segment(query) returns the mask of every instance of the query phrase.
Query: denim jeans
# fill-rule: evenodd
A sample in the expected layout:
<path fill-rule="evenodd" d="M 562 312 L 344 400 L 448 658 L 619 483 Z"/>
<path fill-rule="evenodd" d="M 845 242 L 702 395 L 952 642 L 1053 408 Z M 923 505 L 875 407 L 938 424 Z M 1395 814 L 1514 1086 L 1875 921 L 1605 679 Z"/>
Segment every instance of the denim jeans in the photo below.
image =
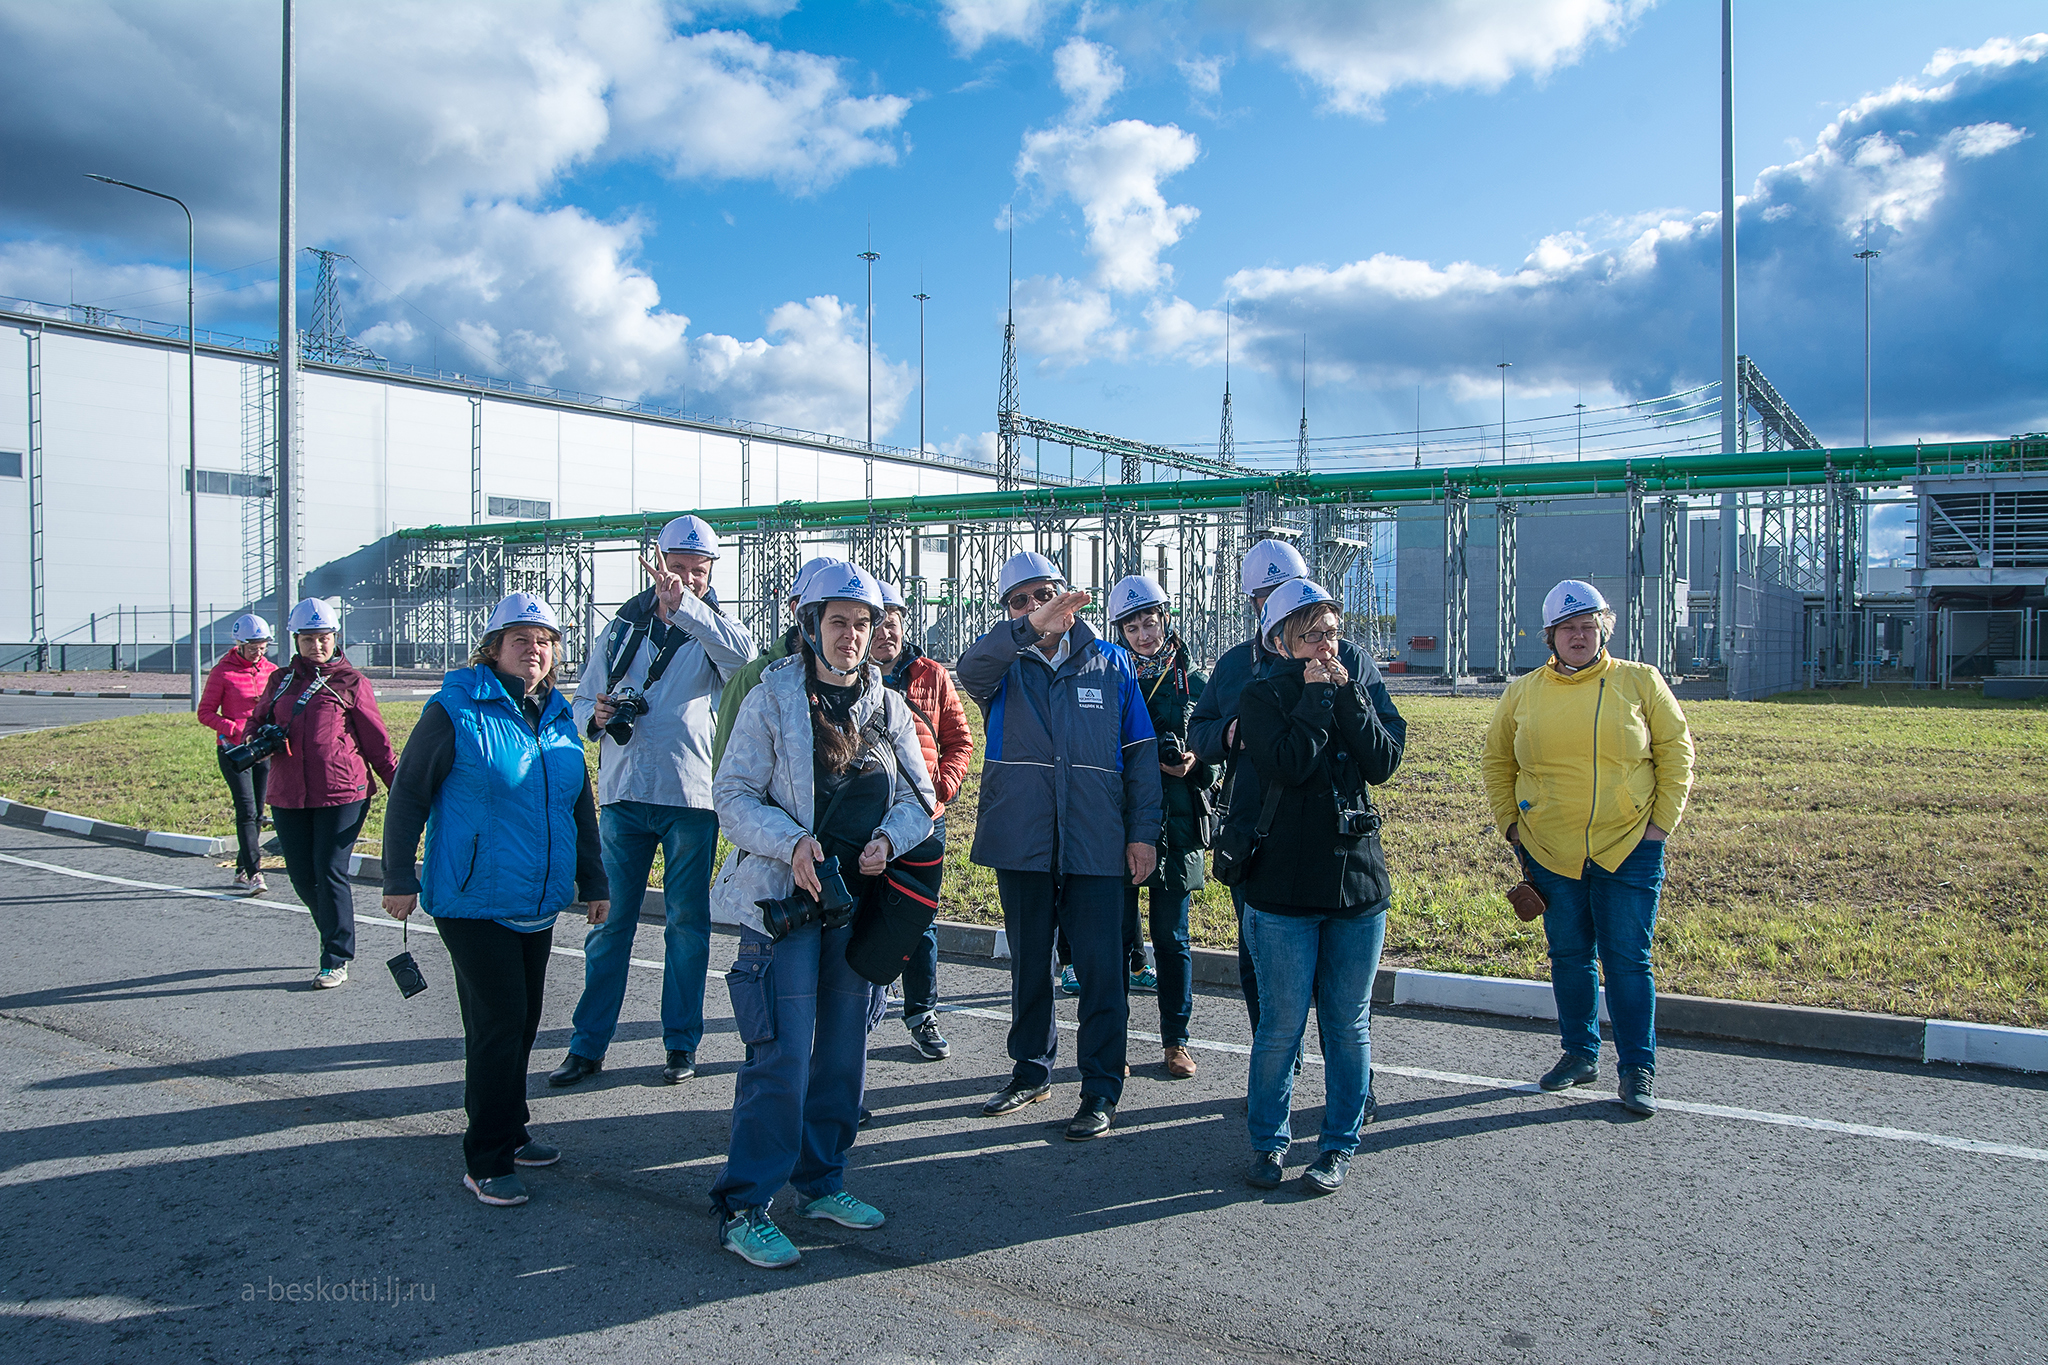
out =
<path fill-rule="evenodd" d="M 1184 894 L 1176 898 L 1160 888 L 1125 887 L 1125 925 L 1136 920 L 1141 890 L 1149 897 L 1148 931 L 1156 963 L 1158 1005 L 1162 1046 L 1184 1046 L 1188 1039 L 1192 1005 L 1192 959 L 1188 927 L 1191 896 Z"/>
<path fill-rule="evenodd" d="M 1128 985 L 1121 931 L 1123 878 L 997 870 L 997 883 L 1011 955 L 1012 1021 L 1007 1040 L 1014 1081 L 1035 1086 L 1049 1082 L 1058 1051 L 1057 1021 L 1054 1009 L 1055 933 L 1064 929 L 1073 950 L 1073 963 L 1082 988 L 1076 1045 L 1082 1095 L 1119 1103 L 1123 1089 L 1128 1027 Z"/>
<path fill-rule="evenodd" d="M 807 1201 L 842 1190 L 846 1153 L 855 1142 L 864 1091 L 867 1037 L 883 992 L 853 971 L 844 958 L 851 926 L 826 931 L 811 922 L 777 942 L 743 927 L 737 958 L 727 976 L 737 1029 L 749 1052 L 738 1073 L 727 1162 L 712 1191 L 713 1202 L 729 1217 L 741 1210 L 766 1206 L 786 1182 Z"/>
<path fill-rule="evenodd" d="M 1256 964 L 1261 1019 L 1253 1043 L 1248 1102 L 1248 1129 L 1254 1151 L 1285 1152 L 1291 1141 L 1290 1123 L 1295 1056 L 1300 1047 L 1312 997 L 1317 1008 L 1325 1067 L 1325 1111 L 1319 1139 L 1320 1151 L 1355 1151 L 1372 1099 L 1370 1076 L 1370 1001 L 1386 932 L 1385 904 L 1352 917 L 1274 915 L 1246 904 L 1243 932 Z"/>
<path fill-rule="evenodd" d="M 927 1015 L 935 1013 L 938 1001 L 937 986 L 937 938 L 935 925 L 926 932 L 920 945 L 913 949 L 902 975 L 903 999 L 902 1017 L 906 1025 L 916 1025 Z M 945 817 L 942 813 L 934 823 L 932 834 L 921 848 L 935 847 L 942 858 L 945 845 Z"/>
<path fill-rule="evenodd" d="M 718 831 L 716 814 L 710 810 L 623 801 L 603 806 L 599 819 L 603 860 L 611 894 L 611 910 L 603 924 L 590 928 L 583 945 L 586 957 L 585 986 L 572 1017 L 571 1054 L 602 1061 L 617 1029 L 637 924 L 656 847 L 664 855 L 664 963 L 661 1017 L 665 1051 L 697 1051 L 703 1031 L 703 1001 L 709 953 L 709 884 Z"/>
<path fill-rule="evenodd" d="M 1530 860 L 1528 876 L 1549 905 L 1544 917 L 1563 1052 L 1597 1061 L 1601 1044 L 1598 1011 L 1602 971 L 1619 1066 L 1655 1069 L 1655 984 L 1651 959 L 1651 945 L 1664 873 L 1664 842 L 1644 839 L 1612 874 L 1587 861 L 1579 879 L 1561 877 Z"/>

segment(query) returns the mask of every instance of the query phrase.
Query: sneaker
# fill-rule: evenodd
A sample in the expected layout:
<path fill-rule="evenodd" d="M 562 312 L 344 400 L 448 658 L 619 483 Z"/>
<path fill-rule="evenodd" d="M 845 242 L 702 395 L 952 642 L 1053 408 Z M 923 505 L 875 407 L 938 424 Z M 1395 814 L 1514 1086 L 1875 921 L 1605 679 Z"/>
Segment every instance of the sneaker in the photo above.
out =
<path fill-rule="evenodd" d="M 1255 1155 L 1245 1178 L 1247 1184 L 1255 1188 L 1270 1190 L 1278 1188 L 1285 1176 L 1280 1153 L 1274 1152 L 1260 1152 Z"/>
<path fill-rule="evenodd" d="M 1625 1067 L 1620 1070 L 1619 1101 L 1627 1111 L 1642 1117 L 1654 1116 L 1658 1110 L 1654 1095 L 1654 1074 L 1648 1067 Z"/>
<path fill-rule="evenodd" d="M 343 984 L 349 979 L 346 965 L 320 969 L 316 974 L 313 984 L 317 989 L 331 989 Z"/>
<path fill-rule="evenodd" d="M 559 1162 L 562 1154 L 559 1149 L 548 1144 L 537 1141 L 530 1141 L 515 1151 L 514 1158 L 515 1165 L 521 1167 L 547 1167 Z"/>
<path fill-rule="evenodd" d="M 982 1105 L 982 1115 L 990 1117 L 1006 1115 L 1029 1104 L 1046 1100 L 1050 1096 L 1051 1086 L 1049 1082 L 1034 1085 L 1013 1080 Z"/>
<path fill-rule="evenodd" d="M 722 1224 L 719 1245 L 754 1266 L 761 1268 L 783 1268 L 796 1264 L 801 1255 L 769 1216 L 765 1206 L 742 1211 Z"/>
<path fill-rule="evenodd" d="M 1158 991 L 1158 980 L 1156 971 L 1152 966 L 1146 965 L 1142 969 L 1128 973 L 1128 987 L 1132 993 L 1156 995 Z"/>
<path fill-rule="evenodd" d="M 1067 995 L 1074 996 L 1081 994 L 1081 986 L 1073 967 L 1069 965 L 1062 968 L 1058 983 L 1061 992 Z"/>
<path fill-rule="evenodd" d="M 1186 1047 L 1179 1045 L 1169 1045 L 1164 1048 L 1164 1069 L 1169 1077 L 1175 1079 L 1188 1079 L 1197 1075 L 1197 1065 Z"/>
<path fill-rule="evenodd" d="M 1594 1061 L 1572 1054 L 1566 1053 L 1561 1055 L 1559 1061 L 1538 1080 L 1539 1087 L 1545 1092 L 1555 1092 L 1592 1083 L 1597 1079 L 1598 1071 L 1597 1065 Z"/>
<path fill-rule="evenodd" d="M 249 875 L 247 883 L 247 887 L 250 894 L 261 894 L 267 891 L 267 884 L 263 875 L 260 871 Z"/>
<path fill-rule="evenodd" d="M 1341 1151 L 1323 1151 L 1304 1172 L 1301 1181 L 1302 1193 L 1310 1195 L 1326 1195 L 1336 1192 L 1344 1184 L 1351 1155 Z"/>
<path fill-rule="evenodd" d="M 881 1211 L 843 1191 L 813 1199 L 800 1210 L 805 1218 L 831 1221 L 850 1229 L 867 1230 L 882 1226 L 886 1220 Z"/>
<path fill-rule="evenodd" d="M 246 893 L 249 889 L 250 879 L 248 875 L 238 871 L 233 877 L 233 886 L 238 890 Z"/>
<path fill-rule="evenodd" d="M 521 1205 L 528 1201 L 529 1196 L 521 1180 L 516 1173 L 480 1180 L 468 1174 L 464 1175 L 464 1185 L 485 1205 L 505 1207 Z"/>
<path fill-rule="evenodd" d="M 950 1057 L 950 1044 L 940 1031 L 936 1019 L 936 1015 L 928 1014 L 909 1027 L 909 1032 L 914 1045 L 926 1060 L 941 1060 Z"/>

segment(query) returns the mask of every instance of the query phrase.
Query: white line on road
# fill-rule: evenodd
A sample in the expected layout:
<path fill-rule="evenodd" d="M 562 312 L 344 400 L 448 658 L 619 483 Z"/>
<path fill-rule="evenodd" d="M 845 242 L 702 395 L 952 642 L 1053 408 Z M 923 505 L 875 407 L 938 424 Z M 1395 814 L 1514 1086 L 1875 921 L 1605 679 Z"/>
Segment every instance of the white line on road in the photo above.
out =
<path fill-rule="evenodd" d="M 2048 1150 L 1946 1135 L 1659 1097 L 1659 1107 L 1664 1110 L 1758 1124 L 1928 1146 L 1969 1153 L 2048 1163 Z M 310 914 L 304 907 L 237 894 L 176 886 L 84 871 L 1 853 L 0 862 L 90 881 L 188 897 L 259 905 L 298 914 Z M 1531 1094 L 1543 1093 L 1531 1082 L 1418 1068 L 1377 1065 L 1376 1073 L 1459 1087 Z M 1009 1013 L 976 1007 L 940 1006 L 944 1012 L 1009 1024 Z M 1243 1045 L 1191 1038 L 1189 1048 L 1246 1055 L 1252 1050 Z M 1585 1101 L 1613 1100 L 1612 1093 L 1576 1090 L 1559 1093 L 1556 1098 Z M 399 921 L 360 919 L 357 924 L 397 928 Z M 661 962 L 632 958 L 631 965 L 661 971 Z M 582 958 L 582 950 L 555 946 L 553 953 Z M 1159 1042 L 1158 1035 L 1132 1031 L 1130 1037 Z M 1078 1027 L 1073 1021 L 1057 1020 L 1059 1028 L 1071 1031 Z M 1322 1059 L 1307 1053 L 1305 1061 L 1320 1065 Z M 432 927 L 421 925 L 420 932 L 434 934 Z M 712 971 L 707 980 L 721 975 Z"/>

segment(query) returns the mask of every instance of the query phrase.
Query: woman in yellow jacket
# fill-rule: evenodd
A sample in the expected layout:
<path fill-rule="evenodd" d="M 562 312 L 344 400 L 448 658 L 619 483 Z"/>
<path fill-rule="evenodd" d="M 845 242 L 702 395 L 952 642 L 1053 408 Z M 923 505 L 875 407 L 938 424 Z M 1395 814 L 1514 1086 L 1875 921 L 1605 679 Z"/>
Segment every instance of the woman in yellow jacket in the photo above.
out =
<path fill-rule="evenodd" d="M 1604 975 L 1619 1067 L 1621 1103 L 1636 1115 L 1654 1115 L 1655 995 L 1650 946 L 1664 873 L 1664 842 L 1682 816 L 1691 781 L 1694 748 L 1683 715 L 1663 677 L 1649 664 L 1616 659 L 1604 648 L 1615 618 L 1598 590 L 1580 580 L 1565 580 L 1545 596 L 1544 637 L 1553 654 L 1547 665 L 1512 682 L 1498 703 L 1486 737 L 1482 767 L 1489 806 L 1506 839 L 1518 847 L 1528 878 L 1549 904 L 1544 919 L 1564 1055 L 1538 1082 L 1548 1092 L 1595 1081 L 1600 1044 L 1598 958 Z"/>

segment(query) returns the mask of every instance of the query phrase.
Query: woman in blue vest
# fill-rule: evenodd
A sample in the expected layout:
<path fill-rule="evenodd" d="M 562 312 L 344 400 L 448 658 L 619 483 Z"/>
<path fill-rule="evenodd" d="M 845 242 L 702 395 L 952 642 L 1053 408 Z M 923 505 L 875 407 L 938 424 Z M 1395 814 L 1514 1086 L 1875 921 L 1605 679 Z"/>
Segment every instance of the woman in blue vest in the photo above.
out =
<path fill-rule="evenodd" d="M 562 1153 L 530 1137 L 525 1099 L 530 1052 L 537 1032 L 555 917 L 574 902 L 583 901 L 589 924 L 602 923 L 609 907 L 595 810 L 582 744 L 568 703 L 554 686 L 560 626 L 548 605 L 527 593 L 513 593 L 497 605 L 468 667 L 450 672 L 424 711 L 400 759 L 385 824 L 383 907 L 401 921 L 422 905 L 433 918 L 452 962 L 465 1033 L 465 1184 L 485 1205 L 510 1206 L 528 1201 L 517 1168 L 553 1165 Z M 417 875 L 414 865 L 423 829 L 426 837 L 425 869 Z"/>

